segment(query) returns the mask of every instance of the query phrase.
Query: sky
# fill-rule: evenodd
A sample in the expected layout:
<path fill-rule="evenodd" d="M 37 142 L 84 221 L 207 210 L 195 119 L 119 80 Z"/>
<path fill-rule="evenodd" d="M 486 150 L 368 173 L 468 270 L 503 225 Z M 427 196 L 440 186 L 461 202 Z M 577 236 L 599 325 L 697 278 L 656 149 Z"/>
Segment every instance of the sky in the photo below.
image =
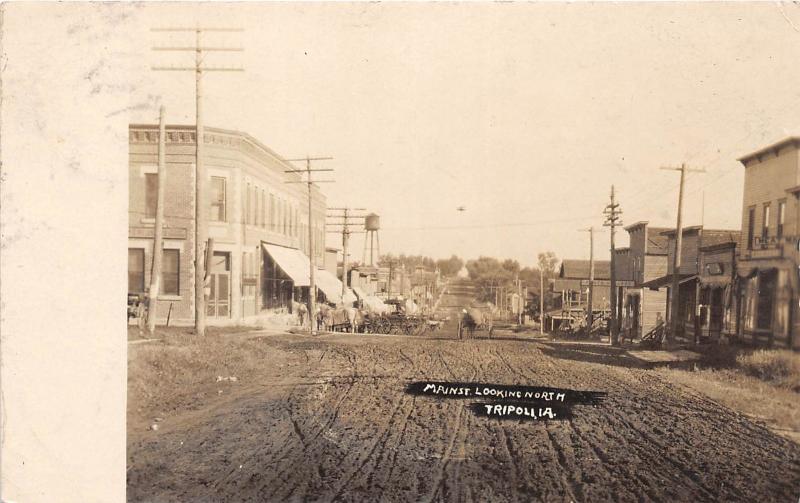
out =
<path fill-rule="evenodd" d="M 245 131 L 283 156 L 332 156 L 335 183 L 322 186 L 330 206 L 365 207 L 381 216 L 380 252 L 475 258 L 482 255 L 516 259 L 524 266 L 535 264 L 538 252 L 553 251 L 560 258 L 589 258 L 588 226 L 596 226 L 595 258 L 608 259 L 609 235 L 601 216 L 613 183 L 626 225 L 643 220 L 659 226 L 675 226 L 679 173 L 660 169 L 683 163 L 706 171 L 686 177 L 684 225 L 704 224 L 710 228 L 741 228 L 743 168 L 736 158 L 800 131 L 800 6 L 788 3 L 482 3 L 363 3 L 138 4 L 129 6 L 121 25 L 131 33 L 127 55 L 132 83 L 130 122 L 157 122 L 158 104 L 165 103 L 168 123 L 194 124 L 194 76 L 188 72 L 153 72 L 151 64 L 191 65 L 194 54 L 151 52 L 154 45 L 192 45 L 192 36 L 150 32 L 150 28 L 172 26 L 240 27 L 244 32 L 209 34 L 208 44 L 243 47 L 245 52 L 209 54 L 209 65 L 244 66 L 245 72 L 213 72 L 204 79 L 205 125 Z M 627 232 L 617 233 L 617 246 L 627 246 Z M 362 236 L 352 238 L 359 256 Z M 341 243 L 332 233 L 327 245 Z"/>

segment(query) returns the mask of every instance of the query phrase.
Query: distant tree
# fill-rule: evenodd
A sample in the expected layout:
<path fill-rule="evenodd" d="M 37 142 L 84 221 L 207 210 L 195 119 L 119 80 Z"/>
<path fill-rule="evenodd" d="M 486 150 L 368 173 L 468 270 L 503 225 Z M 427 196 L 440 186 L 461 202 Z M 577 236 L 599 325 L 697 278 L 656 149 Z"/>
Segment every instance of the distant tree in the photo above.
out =
<path fill-rule="evenodd" d="M 509 288 L 519 269 L 518 262 L 511 260 L 506 260 L 502 262 L 495 258 L 482 256 L 477 259 L 467 261 L 466 266 L 470 278 L 475 283 L 478 290 L 478 300 L 485 301 L 495 302 L 495 291 L 500 287 Z"/>
<path fill-rule="evenodd" d="M 545 289 L 544 296 L 544 306 L 546 311 L 555 306 L 555 300 L 552 295 L 548 295 L 547 292 L 550 291 L 550 281 L 556 276 L 555 272 L 559 261 L 555 253 L 549 251 L 548 252 L 538 253 L 538 259 L 539 271 L 543 276 Z M 536 289 L 538 292 L 539 286 L 537 283 Z M 543 293 L 539 291 L 540 295 Z"/>
<path fill-rule="evenodd" d="M 450 258 L 446 259 L 440 259 L 435 261 L 435 265 L 440 271 L 442 275 L 447 276 L 455 276 L 461 270 L 464 265 L 464 261 L 459 257 L 453 254 Z"/>
<path fill-rule="evenodd" d="M 394 263 L 395 267 L 403 267 L 408 271 L 413 271 L 417 266 L 421 266 L 430 271 L 434 270 L 436 266 L 436 262 L 433 258 L 421 255 L 410 255 L 400 254 L 398 257 L 390 253 L 388 254 L 383 254 L 378 261 L 378 265 L 382 267 L 388 267 L 390 263 Z"/>

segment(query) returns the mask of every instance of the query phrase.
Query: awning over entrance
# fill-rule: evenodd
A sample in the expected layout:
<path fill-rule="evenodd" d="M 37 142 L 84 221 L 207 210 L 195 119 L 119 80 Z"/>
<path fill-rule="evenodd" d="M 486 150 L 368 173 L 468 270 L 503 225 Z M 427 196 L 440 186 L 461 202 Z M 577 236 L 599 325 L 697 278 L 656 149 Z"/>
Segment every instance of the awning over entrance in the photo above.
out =
<path fill-rule="evenodd" d="M 642 287 L 651 289 L 652 290 L 657 290 L 663 287 L 671 285 L 673 280 L 673 275 L 670 274 L 642 283 Z M 691 281 L 697 278 L 697 274 L 679 274 L 679 283 L 682 284 L 686 282 Z"/>
<path fill-rule="evenodd" d="M 308 257 L 299 250 L 271 244 L 262 243 L 262 247 L 272 258 L 283 272 L 293 280 L 295 287 L 310 287 L 310 262 Z M 317 269 L 315 273 L 315 286 L 320 289 L 332 303 L 351 303 L 357 301 L 356 297 L 350 289 L 345 290 L 344 300 L 342 297 L 342 282 L 334 275 L 325 269 Z"/>
<path fill-rule="evenodd" d="M 272 258 L 284 273 L 292 279 L 295 287 L 306 287 L 310 285 L 309 274 L 310 263 L 308 257 L 297 249 L 262 243 L 262 247 Z"/>
<path fill-rule="evenodd" d="M 351 303 L 357 300 L 355 296 L 350 289 L 346 289 L 343 299 L 342 292 L 343 284 L 337 277 L 327 270 L 321 269 L 323 270 L 317 270 L 315 276 L 315 283 L 318 288 L 323 291 L 328 300 L 336 304 L 345 303 Z"/>

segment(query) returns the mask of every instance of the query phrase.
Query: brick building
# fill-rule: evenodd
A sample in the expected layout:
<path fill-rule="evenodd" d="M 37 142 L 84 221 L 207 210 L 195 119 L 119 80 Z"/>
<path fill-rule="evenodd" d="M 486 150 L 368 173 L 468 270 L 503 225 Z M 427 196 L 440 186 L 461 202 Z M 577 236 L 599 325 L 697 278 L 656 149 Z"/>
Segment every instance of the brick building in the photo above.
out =
<path fill-rule="evenodd" d="M 291 311 L 293 300 L 307 299 L 309 280 L 308 199 L 306 185 L 284 183 L 298 177 L 284 172 L 293 168 L 277 154 L 246 133 L 209 127 L 205 129 L 205 160 L 208 194 L 208 233 L 215 240 L 211 268 L 211 294 L 207 302 L 208 325 L 226 325 Z M 166 126 L 166 175 L 162 286 L 157 305 L 157 320 L 162 323 L 169 316 L 171 324 L 192 324 L 194 317 L 195 130 L 194 126 Z M 157 185 L 158 125 L 130 125 L 129 130 L 129 292 L 145 292 L 150 280 Z M 321 295 L 337 296 L 332 287 L 338 279 L 323 269 L 326 201 L 322 192 L 312 189 L 312 228 Z"/>
<path fill-rule="evenodd" d="M 739 245 L 739 260 L 737 266 L 738 335 L 742 340 L 766 346 L 800 348 L 800 310 L 797 305 L 800 286 L 798 279 L 800 224 L 800 151 L 800 137 L 790 137 L 738 159 L 745 171 L 741 239 Z"/>

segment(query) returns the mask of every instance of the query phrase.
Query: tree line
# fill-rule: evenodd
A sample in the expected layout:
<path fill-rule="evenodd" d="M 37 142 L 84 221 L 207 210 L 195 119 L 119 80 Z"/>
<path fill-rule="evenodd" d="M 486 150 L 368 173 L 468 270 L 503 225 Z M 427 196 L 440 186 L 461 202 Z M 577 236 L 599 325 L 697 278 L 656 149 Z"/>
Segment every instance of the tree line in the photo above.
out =
<path fill-rule="evenodd" d="M 378 263 L 382 267 L 388 267 L 391 262 L 396 267 L 404 266 L 407 271 L 413 271 L 417 266 L 421 266 L 430 271 L 439 270 L 442 275 L 447 276 L 455 276 L 461 270 L 464 265 L 464 260 L 455 255 L 445 259 L 434 259 L 430 257 L 421 255 L 409 255 L 401 254 L 397 255 L 391 254 L 382 254 Z"/>
<path fill-rule="evenodd" d="M 518 261 L 510 259 L 500 260 L 493 257 L 482 256 L 477 259 L 468 260 L 465 265 L 471 279 L 476 285 L 480 301 L 496 303 L 496 292 L 501 289 L 505 292 L 516 291 L 515 279 L 522 280 L 522 288 L 528 287 L 528 298 L 526 302 L 526 311 L 531 315 L 539 312 L 540 274 L 544 273 L 545 291 L 548 291 L 549 281 L 555 277 L 559 260 L 553 252 L 538 253 L 538 267 L 521 267 Z M 545 311 L 551 309 L 555 303 L 552 296 L 545 295 Z"/>

